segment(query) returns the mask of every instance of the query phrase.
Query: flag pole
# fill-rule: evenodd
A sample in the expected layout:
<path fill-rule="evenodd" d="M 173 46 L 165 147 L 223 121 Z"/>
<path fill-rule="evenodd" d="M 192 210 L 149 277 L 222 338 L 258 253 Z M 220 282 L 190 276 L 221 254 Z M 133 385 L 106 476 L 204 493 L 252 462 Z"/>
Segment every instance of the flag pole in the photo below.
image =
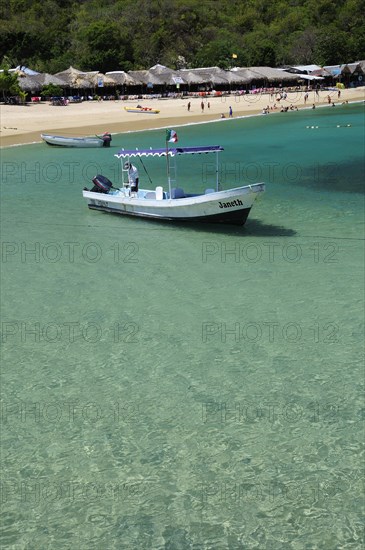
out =
<path fill-rule="evenodd" d="M 171 200 L 171 188 L 170 169 L 169 158 L 168 139 L 168 129 L 166 132 L 166 154 L 167 172 L 167 177 L 169 189 L 169 196 Z"/>

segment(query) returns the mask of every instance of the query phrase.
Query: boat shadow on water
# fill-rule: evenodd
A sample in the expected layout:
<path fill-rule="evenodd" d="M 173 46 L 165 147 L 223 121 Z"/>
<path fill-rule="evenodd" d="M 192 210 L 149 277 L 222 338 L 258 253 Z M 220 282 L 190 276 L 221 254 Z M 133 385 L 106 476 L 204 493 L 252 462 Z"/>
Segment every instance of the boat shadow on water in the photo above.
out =
<path fill-rule="evenodd" d="M 201 223 L 185 221 L 183 222 L 160 219 L 136 220 L 129 216 L 125 216 L 134 224 L 134 231 L 150 229 L 148 230 L 187 230 L 196 232 L 211 233 L 226 235 L 231 235 L 245 237 L 249 236 L 266 237 L 294 237 L 297 233 L 295 230 L 281 226 L 264 223 L 256 219 L 250 219 L 246 221 L 245 225 L 230 225 L 214 223 Z M 115 218 L 120 218 L 121 216 L 115 213 L 109 213 Z"/>
<path fill-rule="evenodd" d="M 294 237 L 297 233 L 296 231 L 290 228 L 285 227 L 272 224 L 266 224 L 256 219 L 250 218 L 246 223 L 243 229 L 243 234 L 248 234 L 257 236 L 270 237 L 277 237 L 281 236 L 286 237 Z"/>

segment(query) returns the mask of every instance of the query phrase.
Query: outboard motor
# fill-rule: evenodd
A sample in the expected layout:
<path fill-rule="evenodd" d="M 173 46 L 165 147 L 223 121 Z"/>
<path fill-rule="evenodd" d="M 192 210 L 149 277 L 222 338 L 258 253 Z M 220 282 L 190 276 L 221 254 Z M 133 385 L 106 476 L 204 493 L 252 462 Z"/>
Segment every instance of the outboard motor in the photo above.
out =
<path fill-rule="evenodd" d="M 92 180 L 94 184 L 94 186 L 91 190 L 91 192 L 101 193 L 103 194 L 107 194 L 113 186 L 112 182 L 109 179 L 102 175 L 96 175 Z"/>
<path fill-rule="evenodd" d="M 102 137 L 103 143 L 103 147 L 110 147 L 110 144 L 112 140 L 112 137 L 110 133 L 106 132 L 105 132 Z"/>

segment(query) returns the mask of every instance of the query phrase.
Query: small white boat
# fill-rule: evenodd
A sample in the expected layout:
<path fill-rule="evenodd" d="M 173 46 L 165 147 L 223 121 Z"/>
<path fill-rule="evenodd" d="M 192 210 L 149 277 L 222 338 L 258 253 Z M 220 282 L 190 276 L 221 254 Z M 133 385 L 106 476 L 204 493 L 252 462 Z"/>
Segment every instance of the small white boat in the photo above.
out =
<path fill-rule="evenodd" d="M 110 146 L 111 139 L 111 135 L 108 133 L 106 133 L 101 136 L 89 137 L 70 137 L 58 136 L 46 134 L 41 134 L 41 138 L 49 145 L 54 146 L 66 147 L 83 148 L 102 147 L 106 147 Z"/>
<path fill-rule="evenodd" d="M 224 149 L 220 146 L 203 146 L 201 147 L 175 147 L 170 149 L 122 150 L 114 155 L 121 160 L 123 183 L 128 177 L 128 170 L 124 165 L 129 163 L 131 158 L 139 158 L 152 156 L 165 157 L 167 162 L 168 186 L 165 191 L 161 185 L 151 190 L 143 189 L 131 193 L 128 181 L 120 188 L 115 188 L 110 180 L 100 174 L 93 179 L 94 186 L 92 190 L 84 188 L 83 195 L 90 209 L 159 220 L 194 222 L 221 223 L 239 225 L 243 225 L 246 221 L 254 201 L 265 189 L 265 183 L 257 183 L 221 191 L 219 187 L 218 153 Z M 185 155 L 209 153 L 216 153 L 216 189 L 207 188 L 203 194 L 197 194 L 185 193 L 181 187 L 171 187 L 172 181 L 170 175 L 172 169 L 169 165 L 171 159 L 175 160 L 178 155 Z"/>
<path fill-rule="evenodd" d="M 136 107 L 124 107 L 124 108 L 127 112 L 134 113 L 154 114 L 158 114 L 161 111 L 153 108 L 138 106 Z"/>

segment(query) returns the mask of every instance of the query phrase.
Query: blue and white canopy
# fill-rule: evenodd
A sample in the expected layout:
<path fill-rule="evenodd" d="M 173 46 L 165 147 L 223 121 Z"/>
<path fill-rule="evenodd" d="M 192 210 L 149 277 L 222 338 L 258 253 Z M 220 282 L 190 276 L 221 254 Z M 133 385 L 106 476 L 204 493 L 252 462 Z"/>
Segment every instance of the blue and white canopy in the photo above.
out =
<path fill-rule="evenodd" d="M 146 156 L 154 156 L 160 157 L 169 156 L 173 157 L 177 155 L 190 154 L 199 154 L 217 152 L 225 150 L 223 147 L 217 145 L 215 146 L 187 147 L 179 147 L 152 149 L 153 148 L 148 149 L 120 150 L 117 154 L 113 155 L 119 158 L 135 157 Z"/>

